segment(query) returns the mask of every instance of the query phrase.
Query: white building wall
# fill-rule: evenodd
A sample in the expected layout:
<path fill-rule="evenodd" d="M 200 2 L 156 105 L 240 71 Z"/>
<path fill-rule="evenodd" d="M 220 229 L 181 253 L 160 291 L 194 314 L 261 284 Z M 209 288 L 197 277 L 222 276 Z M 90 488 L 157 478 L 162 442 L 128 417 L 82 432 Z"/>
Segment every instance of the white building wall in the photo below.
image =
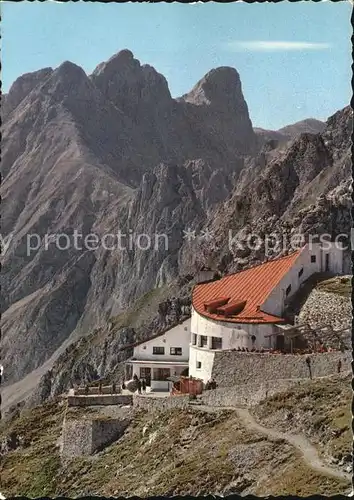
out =
<path fill-rule="evenodd" d="M 157 361 L 166 361 L 170 362 L 179 361 L 184 361 L 188 362 L 189 356 L 190 330 L 191 320 L 187 319 L 182 323 L 172 328 L 157 338 L 149 340 L 144 343 L 137 346 L 134 349 L 133 357 L 138 360 Z M 170 355 L 170 347 L 182 347 L 182 355 Z M 153 354 L 153 347 L 164 347 L 165 351 L 165 355 Z"/>
<path fill-rule="evenodd" d="M 269 338 L 264 336 L 274 333 L 274 326 L 270 324 L 234 323 L 214 320 L 201 315 L 192 308 L 191 327 L 191 334 L 206 336 L 211 339 L 211 337 L 217 337 L 222 338 L 222 350 L 245 347 L 249 348 L 266 348 L 271 347 Z M 256 337 L 255 342 L 252 344 L 252 336 Z"/>
<path fill-rule="evenodd" d="M 325 271 L 326 254 L 329 254 L 329 271 L 335 274 L 343 274 L 343 260 L 344 256 L 343 253 L 343 249 L 339 245 L 339 243 L 324 243 L 322 253 L 323 251 L 323 261 L 322 266 L 323 266 L 322 270 Z"/>
<path fill-rule="evenodd" d="M 264 303 L 260 305 L 262 310 L 269 313 L 278 316 L 282 316 L 284 309 L 285 300 L 291 298 L 298 290 L 302 283 L 306 281 L 312 274 L 325 271 L 326 259 L 325 255 L 329 253 L 329 271 L 336 274 L 342 273 L 343 265 L 343 253 L 341 249 L 335 247 L 335 244 L 324 243 L 324 247 L 318 243 L 312 243 L 311 246 L 306 245 L 292 267 L 272 292 Z M 286 295 L 286 291 L 290 284 L 291 288 L 290 294 Z M 311 256 L 316 256 L 316 262 L 311 262 Z M 303 274 L 299 277 L 299 271 L 303 269 Z"/>
<path fill-rule="evenodd" d="M 198 348 L 190 345 L 189 375 L 201 379 L 206 383 L 211 377 L 214 359 L 214 353 L 216 352 L 205 348 Z M 197 368 L 197 362 L 201 362 L 201 368 Z"/>
<path fill-rule="evenodd" d="M 244 347 L 250 349 L 254 347 L 258 349 L 275 347 L 276 336 L 265 337 L 276 332 L 273 324 L 244 324 L 216 321 L 201 315 L 192 308 L 191 325 L 191 340 L 189 364 L 189 375 L 203 379 L 205 383 L 210 379 L 213 365 L 215 349 L 211 349 L 211 341 L 212 337 L 222 338 L 222 346 L 221 350 L 227 350 L 240 348 Z M 200 348 L 200 336 L 207 336 L 207 346 Z M 193 334 L 197 335 L 196 340 L 197 344 L 193 345 Z M 197 362 L 201 362 L 201 367 L 197 368 Z M 255 341 L 252 340 L 252 336 L 255 336 Z"/>
<path fill-rule="evenodd" d="M 322 258 L 320 248 L 317 244 L 310 253 L 306 245 L 290 270 L 273 290 L 264 303 L 260 305 L 261 309 L 266 312 L 281 317 L 283 313 L 284 309 L 285 300 L 289 298 L 299 289 L 300 285 L 310 277 L 313 273 L 320 272 L 322 267 L 321 262 Z M 311 255 L 315 255 L 317 262 L 311 263 Z M 287 297 L 286 295 L 286 290 L 291 284 L 291 291 Z M 298 274 L 301 269 L 303 269 L 303 273 L 300 278 Z"/>

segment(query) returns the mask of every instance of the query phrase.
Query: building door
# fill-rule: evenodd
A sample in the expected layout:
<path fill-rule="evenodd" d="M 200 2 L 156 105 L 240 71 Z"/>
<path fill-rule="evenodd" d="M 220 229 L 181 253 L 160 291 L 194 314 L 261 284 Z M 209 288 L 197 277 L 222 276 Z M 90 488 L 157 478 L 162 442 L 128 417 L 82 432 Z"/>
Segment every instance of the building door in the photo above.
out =
<path fill-rule="evenodd" d="M 276 349 L 279 350 L 283 350 L 284 348 L 284 336 L 282 335 L 277 335 L 276 338 Z"/>
<path fill-rule="evenodd" d="M 328 252 L 325 256 L 325 272 L 329 272 L 329 256 L 330 256 Z"/>
<path fill-rule="evenodd" d="M 145 379 L 147 387 L 151 385 L 151 368 L 149 367 L 140 367 L 140 379 Z"/>

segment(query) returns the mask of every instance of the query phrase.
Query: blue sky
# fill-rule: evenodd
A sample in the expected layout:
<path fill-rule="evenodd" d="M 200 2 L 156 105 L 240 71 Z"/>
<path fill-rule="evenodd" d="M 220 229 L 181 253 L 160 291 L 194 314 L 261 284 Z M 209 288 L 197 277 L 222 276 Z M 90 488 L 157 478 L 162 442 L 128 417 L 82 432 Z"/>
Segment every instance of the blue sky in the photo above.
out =
<path fill-rule="evenodd" d="M 48 1 L 43 3 L 22 2 L 18 3 L 2 2 L 2 70 L 3 92 L 7 91 L 14 80 L 24 73 L 48 66 L 55 67 L 65 60 L 69 60 L 83 67 L 88 74 L 95 66 L 123 48 L 129 48 L 141 62 L 151 64 L 167 78 L 172 95 L 176 97 L 188 91 L 209 70 L 218 66 L 233 66 L 239 71 L 253 126 L 275 129 L 308 117 L 324 119 L 349 103 L 351 96 L 351 31 L 350 18 L 352 5 L 348 2 L 282 2 L 278 4 L 214 3 L 188 5 L 176 3 L 142 4 L 57 3 Z"/>

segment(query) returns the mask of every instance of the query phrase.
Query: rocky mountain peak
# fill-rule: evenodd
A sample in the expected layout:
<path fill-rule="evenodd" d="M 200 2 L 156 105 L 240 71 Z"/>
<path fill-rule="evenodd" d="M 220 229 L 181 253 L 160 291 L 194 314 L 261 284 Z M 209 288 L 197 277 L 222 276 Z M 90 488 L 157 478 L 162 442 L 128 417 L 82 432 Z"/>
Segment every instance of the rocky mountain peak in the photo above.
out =
<path fill-rule="evenodd" d="M 81 84 L 84 81 L 88 81 L 88 77 L 82 68 L 74 63 L 69 61 L 65 61 L 54 71 L 51 78 L 52 82 L 62 83 L 66 87 L 68 91 L 71 91 L 71 88 Z"/>
<path fill-rule="evenodd" d="M 208 129 L 209 133 L 209 140 L 213 140 L 213 137 L 217 136 L 223 139 L 225 149 L 234 150 L 234 154 L 244 154 L 248 155 L 254 153 L 257 147 L 256 142 L 256 137 L 253 130 L 246 102 L 244 98 L 239 74 L 235 68 L 227 67 L 220 67 L 211 70 L 196 84 L 190 92 L 182 96 L 178 101 L 184 103 L 188 107 L 193 108 L 198 107 L 198 110 L 191 110 L 191 113 L 197 113 L 202 117 L 203 127 Z"/>
<path fill-rule="evenodd" d="M 302 133 L 306 133 L 317 134 L 321 133 L 325 128 L 325 123 L 316 119 L 310 118 L 303 120 L 287 126 L 280 129 L 277 132 L 291 138 L 294 138 Z"/>
<path fill-rule="evenodd" d="M 132 52 L 128 49 L 123 49 L 116 54 L 112 56 L 109 60 L 110 61 L 120 61 L 121 63 L 126 62 L 133 62 L 134 58 L 134 56 Z"/>
<path fill-rule="evenodd" d="M 53 69 L 49 67 L 33 72 L 27 73 L 17 78 L 10 88 L 9 92 L 6 96 L 6 100 L 3 104 L 3 116 L 7 115 L 13 111 L 22 101 L 38 84 L 42 83 L 53 73 Z"/>
<path fill-rule="evenodd" d="M 107 98 L 123 111 L 136 118 L 137 109 L 143 105 L 153 104 L 155 106 L 159 106 L 166 101 L 171 101 L 171 97 L 166 79 L 152 67 L 148 65 L 141 65 L 130 50 L 124 49 L 112 57 L 107 61 L 98 65 L 92 74 L 91 79 L 104 95 Z"/>
<path fill-rule="evenodd" d="M 94 79 L 100 76 L 100 75 L 104 75 L 106 78 L 113 75 L 118 72 L 122 71 L 126 67 L 139 67 L 140 65 L 139 61 L 135 59 L 133 54 L 129 49 L 124 49 L 115 54 L 105 62 L 100 63 L 93 72 L 91 76 Z"/>
<path fill-rule="evenodd" d="M 219 67 L 208 72 L 194 87 L 191 91 L 183 96 L 183 99 L 187 102 L 197 105 L 208 105 L 220 107 L 230 107 L 233 109 L 244 105 L 244 100 L 242 92 L 240 77 L 235 68 L 227 67 Z"/>
<path fill-rule="evenodd" d="M 82 76 L 86 77 L 86 75 L 84 71 L 81 67 L 70 61 L 65 61 L 55 70 L 54 74 L 58 76 L 58 77 L 75 78 L 81 78 Z"/>
<path fill-rule="evenodd" d="M 55 70 L 47 80 L 41 89 L 42 93 L 50 95 L 56 102 L 63 101 L 80 102 L 84 100 L 88 100 L 93 98 L 93 94 L 96 92 L 93 85 L 83 69 L 79 66 L 69 61 L 65 61 L 58 67 Z"/>

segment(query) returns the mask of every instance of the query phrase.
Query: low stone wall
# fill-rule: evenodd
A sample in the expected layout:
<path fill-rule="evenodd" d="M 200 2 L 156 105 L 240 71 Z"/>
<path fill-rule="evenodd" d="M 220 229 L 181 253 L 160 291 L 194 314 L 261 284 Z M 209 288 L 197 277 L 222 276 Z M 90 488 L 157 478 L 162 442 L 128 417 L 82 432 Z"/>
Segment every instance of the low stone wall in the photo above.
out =
<path fill-rule="evenodd" d="M 81 396 L 83 395 L 68 396 L 67 399 L 68 406 L 95 406 L 100 405 L 104 406 L 109 405 L 132 405 L 132 395 L 124 395 L 116 394 L 112 395 L 106 394 L 108 395 L 95 395 Z"/>
<path fill-rule="evenodd" d="M 101 392 L 99 391 L 99 387 L 89 387 L 87 396 L 88 395 L 110 394 L 112 394 L 112 386 L 104 386 L 101 388 Z M 82 387 L 81 387 L 74 389 L 74 395 L 86 395 L 86 389 Z M 114 394 L 119 394 L 121 391 L 119 386 L 117 384 Z"/>
<path fill-rule="evenodd" d="M 159 411 L 165 411 L 170 409 L 179 408 L 183 409 L 188 408 L 190 399 L 189 400 L 189 395 L 179 395 L 173 396 L 159 397 L 144 395 L 139 395 L 133 394 L 133 407 L 139 409 L 143 409 L 150 412 Z"/>
<path fill-rule="evenodd" d="M 271 381 L 263 383 L 252 383 L 239 385 L 236 387 L 223 387 L 207 391 L 202 394 L 201 399 L 204 405 L 217 407 L 224 406 L 228 407 L 237 406 L 250 406 L 255 405 L 266 398 L 275 394 L 283 392 L 292 388 L 308 382 L 306 379 L 292 379 L 286 380 Z"/>
<path fill-rule="evenodd" d="M 113 442 L 119 439 L 130 422 L 130 419 L 84 419 L 80 420 L 76 419 L 64 419 L 62 433 L 61 456 L 68 459 L 80 456 L 85 456 L 90 455 L 96 451 L 99 451 Z"/>
<path fill-rule="evenodd" d="M 215 352 L 212 374 L 216 381 L 219 387 L 230 387 L 257 382 L 258 383 L 277 381 L 280 379 L 309 379 L 309 370 L 306 361 L 306 355 L 246 353 L 241 353 L 237 351 L 224 351 L 222 352 Z M 335 351 L 337 352 L 318 353 L 310 354 L 312 377 L 315 378 L 331 375 L 337 373 L 338 361 L 342 360 L 342 372 L 351 371 L 351 361 L 352 357 L 350 351 L 343 352 Z"/>

